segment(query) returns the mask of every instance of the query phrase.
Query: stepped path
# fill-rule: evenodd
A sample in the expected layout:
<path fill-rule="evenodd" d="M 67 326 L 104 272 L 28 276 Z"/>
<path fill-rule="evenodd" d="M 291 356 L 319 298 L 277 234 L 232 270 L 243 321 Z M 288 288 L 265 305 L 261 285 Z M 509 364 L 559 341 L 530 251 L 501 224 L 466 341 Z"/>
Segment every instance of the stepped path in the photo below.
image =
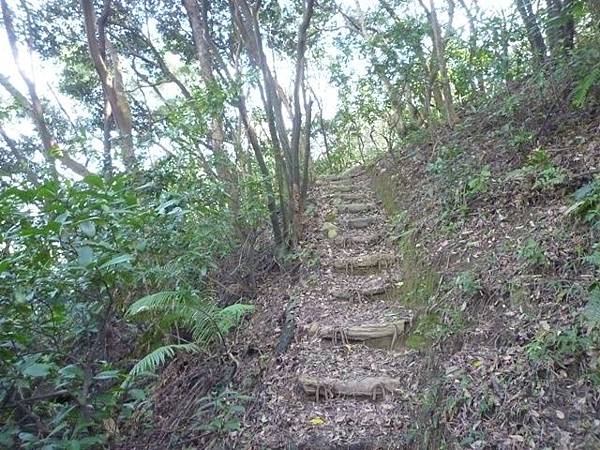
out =
<path fill-rule="evenodd" d="M 404 348 L 404 340 L 413 320 L 413 313 L 394 292 L 402 279 L 394 246 L 387 240 L 388 222 L 370 186 L 369 178 L 360 168 L 341 176 L 322 180 L 314 190 L 312 199 L 316 204 L 317 215 L 307 227 L 307 238 L 301 245 L 304 251 L 318 256 L 308 276 L 290 289 L 289 295 L 295 302 L 296 331 L 294 340 L 288 349 L 265 375 L 263 389 L 258 400 L 260 407 L 252 448 L 325 449 L 386 449 L 402 448 L 408 430 L 415 421 L 410 414 L 411 390 L 416 377 L 411 368 L 417 356 Z"/>

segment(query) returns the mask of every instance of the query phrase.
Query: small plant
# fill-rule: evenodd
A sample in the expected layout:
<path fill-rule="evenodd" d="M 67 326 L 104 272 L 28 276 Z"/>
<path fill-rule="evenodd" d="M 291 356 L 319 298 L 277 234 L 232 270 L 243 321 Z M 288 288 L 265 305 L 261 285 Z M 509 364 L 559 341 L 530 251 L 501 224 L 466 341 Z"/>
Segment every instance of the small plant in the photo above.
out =
<path fill-rule="evenodd" d="M 548 265 L 548 260 L 546 255 L 540 244 L 535 240 L 533 238 L 529 238 L 526 242 L 524 246 L 519 250 L 518 256 L 519 260 L 527 264 L 527 266 L 533 269 L 544 267 Z"/>
<path fill-rule="evenodd" d="M 254 306 L 242 304 L 234 304 L 221 309 L 217 307 L 210 301 L 201 298 L 191 292 L 177 291 L 165 291 L 146 296 L 133 303 L 126 312 L 129 317 L 149 316 L 155 319 L 152 323 L 167 333 L 171 328 L 190 330 L 194 342 L 182 342 L 160 346 L 140 360 L 130 371 L 131 377 L 147 372 L 151 372 L 170 358 L 174 356 L 177 351 L 196 352 L 216 342 L 224 342 L 224 336 L 233 328 L 239 324 L 245 315 L 253 312 Z"/>
<path fill-rule="evenodd" d="M 466 186 L 466 192 L 467 197 L 473 197 L 478 194 L 484 192 L 487 188 L 489 181 L 491 177 L 491 173 L 489 165 L 484 165 L 478 174 L 470 178 L 469 179 Z"/>
<path fill-rule="evenodd" d="M 436 160 L 427 164 L 426 169 L 427 172 L 432 174 L 436 174 L 436 175 L 444 172 L 447 168 L 447 162 L 439 156 Z"/>
<path fill-rule="evenodd" d="M 567 177 L 565 170 L 554 166 L 550 166 L 537 173 L 537 175 L 533 187 L 539 189 L 545 190 L 564 183 L 566 181 Z"/>
<path fill-rule="evenodd" d="M 583 311 L 583 316 L 584 324 L 590 329 L 596 329 L 600 328 L 600 288 L 596 288 L 591 292 L 590 297 Z"/>
<path fill-rule="evenodd" d="M 573 105 L 579 108 L 584 107 L 587 101 L 589 92 L 596 86 L 600 83 L 600 63 L 594 66 L 575 86 L 572 93 L 572 101 Z"/>
<path fill-rule="evenodd" d="M 507 179 L 522 180 L 529 179 L 533 181 L 533 189 L 543 190 L 547 190 L 564 183 L 567 179 L 567 175 L 565 170 L 553 164 L 547 151 L 541 148 L 537 148 L 530 153 L 527 158 L 527 164 L 519 169 L 514 170 L 507 175 Z"/>
<path fill-rule="evenodd" d="M 241 430 L 241 418 L 245 411 L 244 404 L 249 402 L 252 398 L 234 391 L 226 390 L 220 393 L 215 393 L 203 398 L 196 414 L 201 425 L 197 426 L 199 430 L 215 433 L 220 436 L 224 436 L 232 432 Z M 208 423 L 204 423 L 203 418 L 207 409 L 212 409 L 211 419 Z"/>
<path fill-rule="evenodd" d="M 468 271 L 464 271 L 457 276 L 455 280 L 455 284 L 457 288 L 461 291 L 461 293 L 468 297 L 472 297 L 478 293 L 481 289 L 481 286 L 479 282 L 475 277 L 472 272 Z"/>
<path fill-rule="evenodd" d="M 582 217 L 593 225 L 595 225 L 600 217 L 600 183 L 599 179 L 595 179 L 578 189 L 574 194 L 575 202 L 568 210 L 567 212 Z"/>
<path fill-rule="evenodd" d="M 509 142 L 512 146 L 520 148 L 530 143 L 534 136 L 531 132 L 524 130 L 520 130 L 514 134 Z"/>
<path fill-rule="evenodd" d="M 589 347 L 590 342 L 588 337 L 581 334 L 576 328 L 570 328 L 566 330 L 552 331 L 538 333 L 534 339 L 525 347 L 525 352 L 531 362 L 537 364 L 542 363 L 563 365 L 568 358 L 583 356 Z"/>

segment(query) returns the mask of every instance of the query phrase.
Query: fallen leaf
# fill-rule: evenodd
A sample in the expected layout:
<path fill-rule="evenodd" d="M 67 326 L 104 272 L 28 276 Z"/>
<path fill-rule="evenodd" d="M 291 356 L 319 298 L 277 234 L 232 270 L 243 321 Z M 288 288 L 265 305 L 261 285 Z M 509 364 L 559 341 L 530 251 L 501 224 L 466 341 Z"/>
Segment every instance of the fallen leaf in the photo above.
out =
<path fill-rule="evenodd" d="M 325 422 L 322 418 L 318 417 L 316 417 L 309 420 L 310 424 L 313 425 L 317 426 L 325 424 Z"/>

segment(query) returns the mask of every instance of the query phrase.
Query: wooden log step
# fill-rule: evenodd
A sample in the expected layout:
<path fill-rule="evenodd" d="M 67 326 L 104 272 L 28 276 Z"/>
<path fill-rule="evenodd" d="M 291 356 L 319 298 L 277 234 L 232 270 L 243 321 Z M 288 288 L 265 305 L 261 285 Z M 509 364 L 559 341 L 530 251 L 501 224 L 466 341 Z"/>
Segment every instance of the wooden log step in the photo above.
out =
<path fill-rule="evenodd" d="M 366 324 L 350 326 L 315 325 L 310 328 L 310 332 L 320 338 L 331 341 L 336 345 L 346 345 L 362 343 L 370 347 L 388 349 L 392 350 L 399 347 L 402 341 L 402 337 L 410 325 L 410 318 L 403 318 L 391 322 L 376 324 Z"/>
<path fill-rule="evenodd" d="M 347 183 L 341 184 L 342 183 L 338 184 L 332 184 L 331 187 L 334 191 L 341 193 L 349 193 L 353 191 L 354 191 L 355 187 L 351 184 L 345 184 Z"/>
<path fill-rule="evenodd" d="M 360 300 L 384 294 L 393 286 L 391 281 L 386 278 L 378 277 L 364 280 L 351 286 L 346 286 L 335 288 L 331 291 L 333 298 L 340 300 L 344 300 L 348 301 L 353 300 Z"/>
<path fill-rule="evenodd" d="M 341 201 L 350 202 L 354 202 L 364 200 L 366 194 L 362 193 L 342 192 L 343 193 L 339 193 L 335 194 L 335 197 Z"/>
<path fill-rule="evenodd" d="M 367 212 L 377 209 L 377 205 L 374 203 L 349 203 L 347 204 L 340 204 L 337 208 L 340 213 L 360 213 Z"/>
<path fill-rule="evenodd" d="M 362 229 L 367 228 L 376 224 L 382 220 L 376 216 L 366 216 L 363 217 L 348 219 L 344 222 L 346 227 L 352 229 Z"/>
<path fill-rule="evenodd" d="M 301 388 L 305 395 L 312 397 L 318 402 L 322 400 L 325 401 L 341 396 L 370 398 L 375 401 L 393 395 L 399 391 L 400 381 L 396 379 L 386 376 L 370 377 L 366 377 L 354 380 L 339 380 L 327 378 L 320 378 L 307 375 L 301 375 L 298 379 Z"/>
<path fill-rule="evenodd" d="M 333 268 L 339 271 L 344 271 L 348 273 L 355 273 L 368 272 L 375 269 L 380 270 L 390 268 L 395 263 L 397 259 L 396 255 L 389 253 L 372 253 L 374 254 L 344 258 L 334 261 Z"/>
<path fill-rule="evenodd" d="M 348 235 L 336 236 L 334 243 L 339 246 L 345 248 L 354 245 L 370 245 L 375 244 L 380 242 L 384 239 L 385 235 L 380 232 L 375 233 L 369 233 L 357 235 Z"/>
<path fill-rule="evenodd" d="M 345 181 L 349 180 L 348 176 L 347 176 L 343 174 L 337 174 L 335 175 L 328 175 L 323 177 L 322 180 L 326 182 L 334 182 Z"/>

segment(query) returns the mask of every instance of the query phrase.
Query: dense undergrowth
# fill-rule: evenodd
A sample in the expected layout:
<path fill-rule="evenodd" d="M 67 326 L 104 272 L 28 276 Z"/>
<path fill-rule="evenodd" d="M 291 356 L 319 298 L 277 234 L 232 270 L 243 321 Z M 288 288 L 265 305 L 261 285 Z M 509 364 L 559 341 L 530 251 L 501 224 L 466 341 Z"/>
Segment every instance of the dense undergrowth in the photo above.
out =
<path fill-rule="evenodd" d="M 218 264 L 240 245 L 239 225 L 246 229 L 263 225 L 266 214 L 255 183 L 249 179 L 245 185 L 247 202 L 242 217 L 233 218 L 225 206 L 226 198 L 219 185 L 191 179 L 167 163 L 141 181 L 120 176 L 108 182 L 97 176 L 89 176 L 76 183 L 47 182 L 34 188 L 12 188 L 4 190 L 0 197 L 0 226 L 5 240 L 0 265 L 0 343 L 3 365 L 0 373 L 1 415 L 0 448 L 96 448 L 107 445 L 136 410 L 149 401 L 147 376 L 177 351 L 197 352 L 224 345 L 228 331 L 252 310 L 250 306 L 239 303 L 219 305 L 211 275 L 218 278 Z"/>
<path fill-rule="evenodd" d="M 594 93 L 587 108 L 579 109 L 569 104 L 572 83 L 559 73 L 548 78 L 533 80 L 466 115 L 454 130 L 442 129 L 412 135 L 399 155 L 381 157 L 372 163 L 373 183 L 387 211 L 395 215 L 399 251 L 403 258 L 402 302 L 417 304 L 418 315 L 406 345 L 424 354 L 423 376 L 415 400 L 417 420 L 412 437 L 414 448 L 482 448 L 490 446 L 594 448 L 600 445 L 597 410 L 600 387 L 598 283 L 598 191 L 597 172 L 600 162 L 600 142 L 597 136 L 597 97 Z"/>

